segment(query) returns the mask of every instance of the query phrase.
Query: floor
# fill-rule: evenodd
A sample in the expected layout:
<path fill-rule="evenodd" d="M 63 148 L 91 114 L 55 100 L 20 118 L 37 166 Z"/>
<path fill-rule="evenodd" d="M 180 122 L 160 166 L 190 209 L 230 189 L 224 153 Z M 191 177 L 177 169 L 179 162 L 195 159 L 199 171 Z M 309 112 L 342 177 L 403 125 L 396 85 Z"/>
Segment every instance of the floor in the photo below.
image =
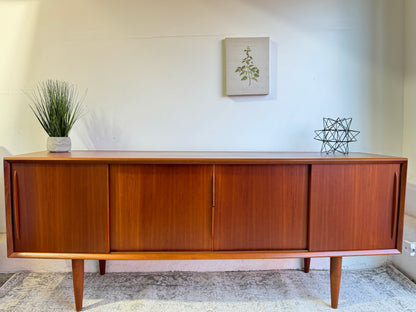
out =
<path fill-rule="evenodd" d="M 12 273 L 0 273 L 0 287 L 14 274 Z"/>
<path fill-rule="evenodd" d="M 307 274 L 299 270 L 272 270 L 267 271 L 200 272 L 110 273 L 102 276 L 97 273 L 86 273 L 84 288 L 84 311 L 95 312 L 126 312 L 130 311 L 153 312 L 254 312 L 286 311 L 295 312 L 320 312 L 333 311 L 330 306 L 329 275 L 328 270 L 312 270 Z M 338 312 L 416 312 L 416 285 L 395 268 L 390 265 L 374 269 L 358 270 L 344 270 L 342 276 Z M 74 311 L 74 304 L 72 278 L 70 273 L 40 273 L 23 271 L 15 274 L 0 289 L 0 311 L 17 312 Z"/>

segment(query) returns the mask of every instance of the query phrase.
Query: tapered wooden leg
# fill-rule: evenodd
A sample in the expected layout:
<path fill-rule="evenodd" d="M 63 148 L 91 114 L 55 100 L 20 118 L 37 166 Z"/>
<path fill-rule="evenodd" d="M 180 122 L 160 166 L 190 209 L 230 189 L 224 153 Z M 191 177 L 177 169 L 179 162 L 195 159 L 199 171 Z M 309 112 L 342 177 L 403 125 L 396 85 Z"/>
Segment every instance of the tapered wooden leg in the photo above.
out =
<path fill-rule="evenodd" d="M 104 275 L 106 271 L 106 260 L 99 260 L 99 263 L 100 275 Z"/>
<path fill-rule="evenodd" d="M 305 273 L 309 273 L 310 267 L 311 258 L 304 258 L 304 271 Z"/>
<path fill-rule="evenodd" d="M 84 260 L 80 259 L 72 259 L 72 272 L 73 282 L 74 292 L 76 311 L 82 311 L 83 299 L 84 277 Z"/>
<path fill-rule="evenodd" d="M 330 273 L 331 295 L 331 307 L 335 309 L 337 309 L 338 305 L 339 294 L 341 278 L 342 266 L 342 257 L 331 257 L 330 260 Z"/>

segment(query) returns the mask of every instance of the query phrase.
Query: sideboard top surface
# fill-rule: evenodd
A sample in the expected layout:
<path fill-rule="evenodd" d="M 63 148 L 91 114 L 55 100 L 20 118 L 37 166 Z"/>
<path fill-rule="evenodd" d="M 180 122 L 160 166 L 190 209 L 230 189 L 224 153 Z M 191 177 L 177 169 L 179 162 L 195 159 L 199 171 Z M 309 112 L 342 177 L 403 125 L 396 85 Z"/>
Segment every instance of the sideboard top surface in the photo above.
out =
<path fill-rule="evenodd" d="M 223 151 L 73 151 L 65 153 L 51 153 L 46 151 L 38 152 L 13 156 L 5 157 L 4 160 L 13 162 L 40 161 L 100 162 L 115 163 L 253 163 L 312 163 L 345 163 L 352 162 L 356 163 L 381 162 L 391 162 L 400 163 L 407 162 L 407 158 L 361 153 L 350 153 L 346 155 L 338 153 L 332 154 L 328 154 L 316 152 L 279 152 Z"/>

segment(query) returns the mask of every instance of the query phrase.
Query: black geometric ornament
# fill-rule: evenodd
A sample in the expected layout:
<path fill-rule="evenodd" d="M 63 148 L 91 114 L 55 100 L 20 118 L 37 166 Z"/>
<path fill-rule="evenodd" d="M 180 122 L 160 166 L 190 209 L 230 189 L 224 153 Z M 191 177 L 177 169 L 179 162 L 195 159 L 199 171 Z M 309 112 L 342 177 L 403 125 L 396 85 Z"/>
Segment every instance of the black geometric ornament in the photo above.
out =
<path fill-rule="evenodd" d="M 352 122 L 352 118 L 339 118 L 335 119 L 329 118 L 323 118 L 323 130 L 315 130 L 316 137 L 315 135 L 314 139 L 322 141 L 321 153 L 325 152 L 326 154 L 338 152 L 345 154 L 349 153 L 348 143 L 357 141 L 356 137 L 357 137 L 360 132 L 355 130 L 351 130 L 350 127 Z"/>

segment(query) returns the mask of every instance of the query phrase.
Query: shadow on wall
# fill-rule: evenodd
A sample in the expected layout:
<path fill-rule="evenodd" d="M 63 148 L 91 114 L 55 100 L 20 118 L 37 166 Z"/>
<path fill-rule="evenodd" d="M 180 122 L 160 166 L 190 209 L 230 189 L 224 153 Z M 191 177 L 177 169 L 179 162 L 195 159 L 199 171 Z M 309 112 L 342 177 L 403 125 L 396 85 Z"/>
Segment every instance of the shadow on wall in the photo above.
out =
<path fill-rule="evenodd" d="M 4 181 L 3 177 L 4 175 L 3 162 L 3 158 L 7 156 L 11 156 L 11 154 L 5 147 L 1 146 L 0 147 L 0 158 L 1 162 L 0 171 L 0 233 L 2 233 L 6 231 L 5 217 L 5 209 L 4 188 Z"/>
<path fill-rule="evenodd" d="M 4 158 L 2 157 L 11 156 L 11 154 L 5 147 L 1 146 L 0 147 L 0 158 L 2 159 Z"/>
<path fill-rule="evenodd" d="M 124 149 L 128 144 L 128 139 L 123 134 L 122 126 L 119 126 L 124 124 L 114 118 L 110 120 L 108 115 L 101 111 L 99 112 L 93 112 L 89 113 L 83 124 L 79 126 L 84 128 L 82 131 L 83 135 L 81 139 L 87 148 L 91 150 L 117 150 Z"/>

